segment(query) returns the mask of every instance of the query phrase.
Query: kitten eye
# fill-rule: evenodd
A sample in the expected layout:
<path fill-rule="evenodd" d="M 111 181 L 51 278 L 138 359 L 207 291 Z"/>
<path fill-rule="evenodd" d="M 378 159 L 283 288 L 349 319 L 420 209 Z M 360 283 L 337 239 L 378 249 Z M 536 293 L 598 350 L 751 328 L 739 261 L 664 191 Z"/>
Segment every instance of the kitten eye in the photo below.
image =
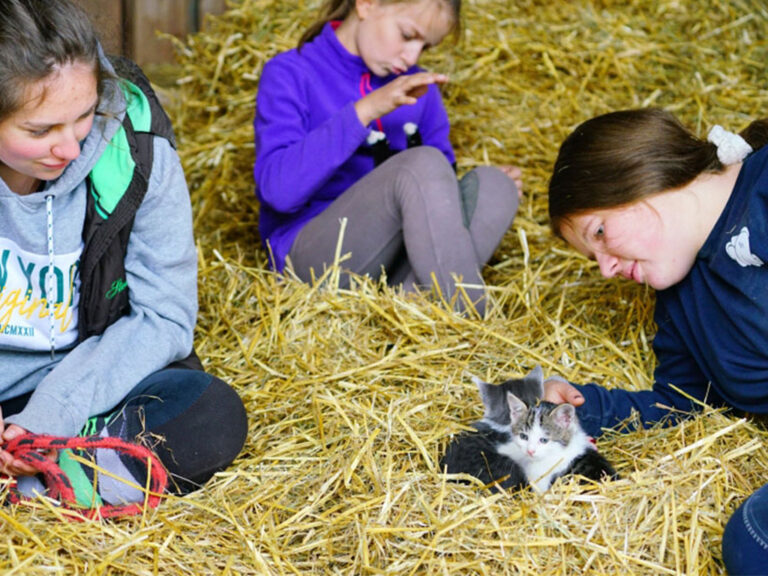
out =
<path fill-rule="evenodd" d="M 528 440 L 528 435 L 526 433 L 522 433 L 518 436 L 523 440 Z"/>
<path fill-rule="evenodd" d="M 549 442 L 549 439 L 547 438 L 540 438 L 540 443 L 545 444 Z"/>

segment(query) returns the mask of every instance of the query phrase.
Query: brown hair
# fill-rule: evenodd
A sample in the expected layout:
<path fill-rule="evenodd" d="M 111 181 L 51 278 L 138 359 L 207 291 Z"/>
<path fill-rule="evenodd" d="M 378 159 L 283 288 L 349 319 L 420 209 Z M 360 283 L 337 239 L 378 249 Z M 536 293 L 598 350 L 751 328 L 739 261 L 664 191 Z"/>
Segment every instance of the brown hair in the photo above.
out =
<path fill-rule="evenodd" d="M 659 108 L 644 108 L 610 113 L 590 119 L 575 129 L 561 145 L 549 185 L 549 207 L 550 223 L 554 233 L 560 237 L 562 225 L 568 218 L 588 211 L 618 207 L 633 203 L 649 196 L 685 186 L 704 172 L 719 173 L 725 168 L 717 157 L 717 147 L 706 140 L 698 138 L 686 129 L 673 114 Z M 756 120 L 741 133 L 754 150 L 768 143 L 768 120 Z"/>
<path fill-rule="evenodd" d="M 339 20 L 344 20 L 354 9 L 356 5 L 356 0 L 326 0 L 321 12 L 320 19 L 312 24 L 305 32 L 300 39 L 298 46 L 300 48 L 305 44 L 309 42 L 319 35 L 325 25 L 329 22 Z M 450 5 L 454 15 L 454 24 L 453 31 L 454 35 L 458 35 L 460 31 L 460 26 L 461 0 L 440 0 Z M 376 0 L 382 3 L 416 1 L 414 0 Z"/>
<path fill-rule="evenodd" d="M 106 77 L 99 60 L 99 46 L 98 37 L 88 17 L 81 8 L 69 0 L 0 0 L 0 79 L 0 122 L 24 106 L 25 90 L 31 85 L 48 77 L 61 66 L 77 62 L 93 66 L 98 82 L 98 92 L 101 97 Z"/>

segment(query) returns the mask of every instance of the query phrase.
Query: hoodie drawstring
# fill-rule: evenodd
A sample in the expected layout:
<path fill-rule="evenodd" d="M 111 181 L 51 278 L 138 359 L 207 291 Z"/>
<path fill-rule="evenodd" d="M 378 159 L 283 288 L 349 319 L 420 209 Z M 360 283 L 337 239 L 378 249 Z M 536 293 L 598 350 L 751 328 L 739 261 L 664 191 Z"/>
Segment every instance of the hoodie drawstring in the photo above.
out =
<path fill-rule="evenodd" d="M 368 94 L 373 91 L 371 83 L 371 73 L 364 73 L 361 77 L 359 86 L 359 90 L 362 98 Z M 377 118 L 375 121 L 377 128 L 379 132 L 384 132 L 383 124 L 381 118 Z"/>
<path fill-rule="evenodd" d="M 50 331 L 50 339 L 51 359 L 54 360 L 55 344 L 55 321 L 54 298 L 54 285 L 55 281 L 54 264 L 53 216 L 53 195 L 45 195 L 46 203 L 47 225 L 48 270 L 46 277 L 46 301 L 48 310 Z"/>

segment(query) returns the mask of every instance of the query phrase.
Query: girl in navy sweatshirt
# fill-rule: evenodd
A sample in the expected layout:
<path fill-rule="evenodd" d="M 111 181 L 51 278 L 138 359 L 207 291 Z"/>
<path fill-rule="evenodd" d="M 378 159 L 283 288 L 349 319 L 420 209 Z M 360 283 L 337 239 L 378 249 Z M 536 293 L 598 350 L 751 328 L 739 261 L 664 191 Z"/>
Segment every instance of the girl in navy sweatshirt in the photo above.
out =
<path fill-rule="evenodd" d="M 564 141 L 555 164 L 549 190 L 549 210 L 553 230 L 584 255 L 596 260 L 605 278 L 621 276 L 656 289 L 655 321 L 658 329 L 652 346 L 658 360 L 652 391 L 609 390 L 594 384 L 578 387 L 557 379 L 546 382 L 546 399 L 555 402 L 566 401 L 578 406 L 578 415 L 588 433 L 597 437 L 603 429 L 614 427 L 636 411 L 642 423 L 672 421 L 701 407 L 688 397 L 703 403 L 733 408 L 737 413 L 768 414 L 768 146 L 768 120 L 756 120 L 738 136 L 715 126 L 705 141 L 688 132 L 672 114 L 656 108 L 613 112 L 585 122 Z M 764 573 L 768 557 L 768 484 L 751 496 L 730 520 L 723 539 L 723 558 L 730 574 Z"/>
<path fill-rule="evenodd" d="M 416 67 L 423 50 L 436 45 L 458 27 L 460 0 L 329 0 L 322 18 L 305 33 L 297 48 L 278 55 L 265 65 L 260 80 L 255 121 L 256 160 L 254 169 L 256 193 L 260 201 L 260 233 L 274 267 L 281 271 L 289 258 L 297 275 L 307 281 L 333 263 L 341 231 L 344 269 L 378 278 L 384 273 L 388 283 L 409 289 L 432 286 L 432 278 L 449 301 L 456 293 L 456 279 L 466 284 L 465 291 L 481 315 L 485 306 L 481 267 L 489 260 L 516 213 L 521 191 L 520 170 L 512 167 L 480 167 L 457 182 L 454 153 L 449 140 L 449 123 L 438 88 L 448 77 Z M 456 305 L 462 309 L 467 303 L 457 299 Z"/>

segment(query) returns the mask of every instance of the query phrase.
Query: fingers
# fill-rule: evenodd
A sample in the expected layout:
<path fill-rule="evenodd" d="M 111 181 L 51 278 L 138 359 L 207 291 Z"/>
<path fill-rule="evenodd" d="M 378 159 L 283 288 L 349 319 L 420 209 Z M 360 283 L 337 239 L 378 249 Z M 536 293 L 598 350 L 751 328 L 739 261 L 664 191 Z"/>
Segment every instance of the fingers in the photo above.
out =
<path fill-rule="evenodd" d="M 515 182 L 517 193 L 519 200 L 522 200 L 523 196 L 523 183 L 521 178 L 517 178 L 512 180 Z"/>
<path fill-rule="evenodd" d="M 448 82 L 449 78 L 443 74 L 427 72 L 422 72 L 411 75 L 402 76 L 396 80 L 402 82 L 408 92 L 418 91 L 423 95 L 431 84 L 442 84 Z"/>
<path fill-rule="evenodd" d="M 11 475 L 9 468 L 12 464 L 14 460 L 13 456 L 4 450 L 0 449 L 0 472 L 7 475 Z M 5 431 L 4 422 L 2 418 L 2 409 L 0 406 L 0 439 L 2 439 L 3 443 L 7 440 L 5 437 Z"/>
<path fill-rule="evenodd" d="M 38 472 L 35 468 L 5 451 L 0 450 L 0 472 L 4 473 L 11 476 L 17 476 L 34 475 Z M 19 436 L 26 434 L 26 430 L 15 424 L 11 424 L 2 431 L 2 438 L 5 443 Z M 58 451 L 53 449 L 40 452 L 44 457 L 55 462 L 58 458 Z"/>
<path fill-rule="evenodd" d="M 497 167 L 502 170 L 508 177 L 514 181 L 519 199 L 522 199 L 523 193 L 523 188 L 522 171 L 519 167 L 515 166 L 507 165 L 501 165 Z"/>
<path fill-rule="evenodd" d="M 499 168 L 509 177 L 514 180 L 522 177 L 522 171 L 519 167 L 510 165 L 500 165 Z"/>
<path fill-rule="evenodd" d="M 0 473 L 8 475 L 12 475 L 8 469 L 12 466 L 14 460 L 13 456 L 4 450 L 0 450 Z"/>
<path fill-rule="evenodd" d="M 393 82 L 402 81 L 414 86 L 417 85 L 441 84 L 449 82 L 449 77 L 444 74 L 433 72 L 419 72 L 414 74 L 400 76 Z"/>
<path fill-rule="evenodd" d="M 414 100 L 412 103 L 417 99 L 426 94 L 431 84 L 441 84 L 448 81 L 448 76 L 441 74 L 424 72 L 402 77 L 404 85 L 405 94 Z"/>
<path fill-rule="evenodd" d="M 22 461 L 18 459 L 14 459 L 11 464 L 7 468 L 8 472 L 7 473 L 11 476 L 32 476 L 38 473 L 37 469 Z"/>
<path fill-rule="evenodd" d="M 13 477 L 17 476 L 32 475 L 36 474 L 37 470 L 28 464 L 21 460 L 13 457 L 10 453 L 0 450 L 0 473 Z"/>
<path fill-rule="evenodd" d="M 566 396 L 566 402 L 567 402 L 575 406 L 579 406 L 584 404 L 585 400 L 582 394 L 578 392 L 575 388 L 569 385 L 569 390 Z"/>
<path fill-rule="evenodd" d="M 574 386 L 562 379 L 557 378 L 551 378 L 544 382 L 544 394 L 543 399 L 550 402 L 558 404 L 563 403 L 569 403 L 575 406 L 581 406 L 585 401 L 583 396 Z"/>
<path fill-rule="evenodd" d="M 372 121 L 383 116 L 404 105 L 411 105 L 416 103 L 418 99 L 428 91 L 429 85 L 444 83 L 448 81 L 447 75 L 430 72 L 420 72 L 415 74 L 399 76 L 390 82 L 368 94 L 354 104 L 358 117 L 365 127 Z"/>
<path fill-rule="evenodd" d="M 3 440 L 7 442 L 19 436 L 23 435 L 27 433 L 27 431 L 19 426 L 14 424 L 11 424 L 3 431 L 2 436 Z"/>

